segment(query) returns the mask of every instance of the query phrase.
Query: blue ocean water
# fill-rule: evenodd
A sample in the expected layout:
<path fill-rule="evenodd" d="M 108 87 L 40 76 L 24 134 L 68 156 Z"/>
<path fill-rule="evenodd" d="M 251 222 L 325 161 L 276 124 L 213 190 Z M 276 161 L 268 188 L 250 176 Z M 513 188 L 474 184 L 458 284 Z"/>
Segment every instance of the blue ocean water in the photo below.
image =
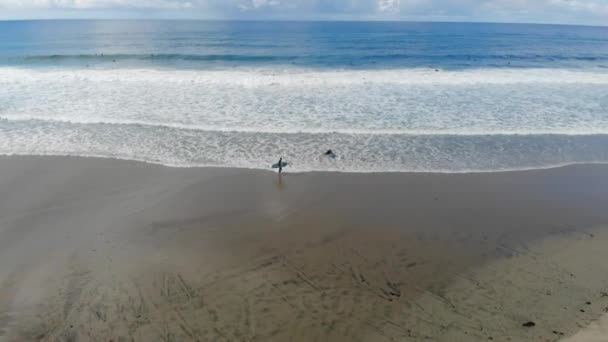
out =
<path fill-rule="evenodd" d="M 359 172 L 386 171 L 427 171 L 450 172 L 487 171 L 552 167 L 571 163 L 608 162 L 608 27 L 496 24 L 365 22 L 78 21 L 0 21 L 0 154 L 78 155 L 140 160 L 175 166 L 223 166 L 267 168 L 281 156 L 290 161 L 294 171 L 326 170 Z M 338 154 L 334 159 L 325 158 L 321 153 L 330 148 Z"/>

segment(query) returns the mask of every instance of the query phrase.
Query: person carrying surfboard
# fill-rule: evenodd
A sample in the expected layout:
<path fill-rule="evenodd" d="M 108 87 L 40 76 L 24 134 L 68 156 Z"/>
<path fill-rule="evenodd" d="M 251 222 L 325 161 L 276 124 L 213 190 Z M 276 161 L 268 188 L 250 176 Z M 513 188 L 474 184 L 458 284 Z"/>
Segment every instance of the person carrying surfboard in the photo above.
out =
<path fill-rule="evenodd" d="M 279 162 L 272 165 L 271 168 L 274 169 L 278 169 L 280 174 L 282 171 L 283 167 L 285 167 L 289 165 L 289 163 L 283 161 L 283 160 L 282 156 L 279 160 Z"/>

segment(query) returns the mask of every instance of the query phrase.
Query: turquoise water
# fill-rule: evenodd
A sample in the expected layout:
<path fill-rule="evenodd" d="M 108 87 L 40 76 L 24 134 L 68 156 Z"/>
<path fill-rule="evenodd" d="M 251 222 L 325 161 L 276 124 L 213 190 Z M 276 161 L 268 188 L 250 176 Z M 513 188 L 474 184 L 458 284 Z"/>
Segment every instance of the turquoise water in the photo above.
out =
<path fill-rule="evenodd" d="M 147 161 L 175 166 L 223 166 L 267 168 L 282 155 L 296 171 L 330 170 L 360 172 L 383 171 L 425 171 L 458 172 L 541 168 L 574 163 L 608 161 L 608 28 L 536 25 L 425 23 L 124 21 L 0 21 L 0 154 L 13 154 L 98 156 Z M 338 155 L 333 159 L 324 158 L 321 153 L 330 148 Z"/>

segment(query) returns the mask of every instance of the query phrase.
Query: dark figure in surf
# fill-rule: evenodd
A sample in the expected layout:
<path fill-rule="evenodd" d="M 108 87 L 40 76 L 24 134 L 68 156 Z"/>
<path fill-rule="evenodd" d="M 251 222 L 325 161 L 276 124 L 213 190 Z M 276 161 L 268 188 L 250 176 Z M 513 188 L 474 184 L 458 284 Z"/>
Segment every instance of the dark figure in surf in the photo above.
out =
<path fill-rule="evenodd" d="M 325 154 L 325 155 L 329 156 L 334 154 L 332 150 L 330 149 L 326 151 Z"/>
<path fill-rule="evenodd" d="M 278 164 L 278 171 L 280 175 L 282 171 L 283 162 L 282 161 L 282 157 L 280 157 Z"/>

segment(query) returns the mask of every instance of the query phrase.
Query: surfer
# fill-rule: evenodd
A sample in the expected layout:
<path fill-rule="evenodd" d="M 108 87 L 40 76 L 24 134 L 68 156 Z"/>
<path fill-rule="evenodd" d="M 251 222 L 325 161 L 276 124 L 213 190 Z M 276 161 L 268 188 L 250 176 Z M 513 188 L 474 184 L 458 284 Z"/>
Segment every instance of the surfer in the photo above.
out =
<path fill-rule="evenodd" d="M 330 149 L 326 151 L 325 154 L 326 156 L 330 156 L 334 154 L 332 150 Z"/>
<path fill-rule="evenodd" d="M 283 162 L 282 161 L 282 157 L 280 157 L 278 164 L 278 171 L 280 175 L 282 171 Z"/>

